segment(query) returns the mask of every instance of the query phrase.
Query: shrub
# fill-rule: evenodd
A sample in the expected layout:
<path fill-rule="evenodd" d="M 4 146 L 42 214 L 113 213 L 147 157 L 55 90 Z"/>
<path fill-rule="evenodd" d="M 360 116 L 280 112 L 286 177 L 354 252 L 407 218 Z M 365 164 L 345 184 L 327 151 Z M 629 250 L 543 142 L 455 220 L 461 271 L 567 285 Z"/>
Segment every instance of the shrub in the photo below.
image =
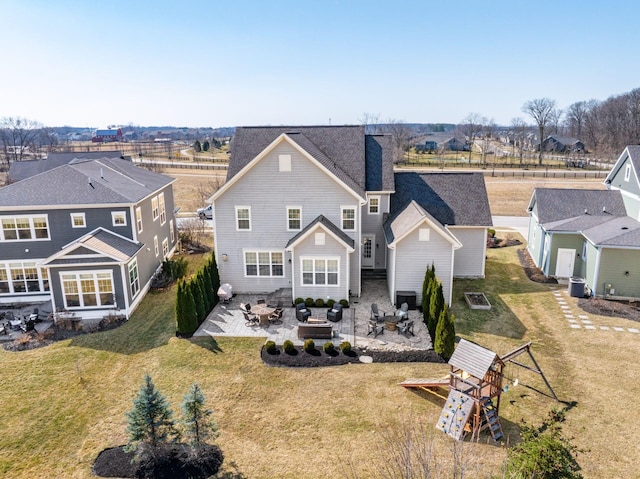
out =
<path fill-rule="evenodd" d="M 314 305 L 315 301 L 313 298 L 306 298 L 304 302 L 307 307 L 312 307 Z"/>
<path fill-rule="evenodd" d="M 315 306 L 319 308 L 321 308 L 325 306 L 325 303 L 323 299 L 321 298 L 319 298 L 315 300 Z"/>
<path fill-rule="evenodd" d="M 333 308 L 333 307 L 336 302 L 336 301 L 332 299 L 328 299 L 326 303 L 326 304 L 329 308 Z"/>
<path fill-rule="evenodd" d="M 339 347 L 343 354 L 347 354 L 351 352 L 351 346 L 350 342 L 346 341 L 345 341 L 341 343 Z"/>
<path fill-rule="evenodd" d="M 267 353 L 272 355 L 276 353 L 276 345 L 274 341 L 270 340 L 265 343 L 265 349 Z"/>
<path fill-rule="evenodd" d="M 162 270 L 165 274 L 169 276 L 175 281 L 185 276 L 187 272 L 188 266 L 188 262 L 186 258 L 180 257 L 176 259 L 168 259 L 162 262 Z"/>
<path fill-rule="evenodd" d="M 283 343 L 283 349 L 285 353 L 290 354 L 290 355 L 295 353 L 296 349 L 292 341 L 290 340 L 285 340 Z"/>
<path fill-rule="evenodd" d="M 294 304 L 304 303 L 306 301 L 302 298 L 299 297 L 294 300 Z"/>
<path fill-rule="evenodd" d="M 330 354 L 334 352 L 335 348 L 332 342 L 328 342 L 324 344 L 323 348 L 325 352 L 325 353 Z"/>
<path fill-rule="evenodd" d="M 349 304 L 348 300 L 344 299 L 342 299 L 338 302 L 344 307 L 342 308 L 349 308 Z"/>
<path fill-rule="evenodd" d="M 315 349 L 315 344 L 313 340 L 314 339 L 308 338 L 310 339 L 305 340 L 303 348 L 305 352 L 310 353 L 312 353 Z"/>
<path fill-rule="evenodd" d="M 495 233 L 496 233 L 495 229 L 489 228 L 487 231 L 488 235 L 493 238 L 494 236 L 495 238 Z"/>

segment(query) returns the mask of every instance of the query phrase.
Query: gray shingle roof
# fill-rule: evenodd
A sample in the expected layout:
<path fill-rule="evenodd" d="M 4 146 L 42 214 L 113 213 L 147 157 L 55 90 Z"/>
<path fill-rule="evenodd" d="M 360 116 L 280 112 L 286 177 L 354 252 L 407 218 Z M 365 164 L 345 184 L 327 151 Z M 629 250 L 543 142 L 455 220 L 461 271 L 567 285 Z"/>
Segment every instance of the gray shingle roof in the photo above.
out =
<path fill-rule="evenodd" d="M 547 231 L 556 232 L 579 232 L 607 222 L 611 220 L 612 216 L 599 216 L 583 215 L 578 217 L 555 221 L 544 225 Z"/>
<path fill-rule="evenodd" d="M 490 209 L 484 179 L 482 173 L 432 173 L 396 172 L 395 177 L 396 192 L 391 198 L 391 209 L 390 213 L 391 219 L 414 200 L 440 223 L 444 225 L 475 226 L 491 226 L 492 222 Z"/>
<path fill-rule="evenodd" d="M 284 132 L 293 140 L 364 199 L 364 191 L 393 191 L 393 163 L 390 137 L 382 135 L 365 135 L 363 126 L 280 126 L 278 127 L 238 127 L 232 140 L 230 161 L 227 178 L 229 180 L 237 174 L 280 135 Z"/>
<path fill-rule="evenodd" d="M 119 159 L 103 159 L 101 160 L 74 160 L 66 164 L 4 187 L 0 189 L 0 207 L 23 206 L 100 204 L 129 204 L 137 202 L 161 188 L 175 181 L 168 176 L 146 170 L 133 165 L 130 161 Z"/>
<path fill-rule="evenodd" d="M 438 221 L 413 200 L 407 206 L 396 215 L 384 224 L 383 228 L 386 241 L 388 245 L 400 238 L 415 228 L 418 223 L 426 219 L 429 219 L 438 225 Z M 452 241 L 459 242 L 452 233 L 441 225 L 439 225 L 442 233 L 448 236 Z"/>
<path fill-rule="evenodd" d="M 583 236 L 598 246 L 623 247 L 640 248 L 640 223 L 632 218 L 625 216 L 610 219 L 609 221 L 582 231 Z"/>
<path fill-rule="evenodd" d="M 448 363 L 452 366 L 467 372 L 475 378 L 482 379 L 495 361 L 501 361 L 496 353 L 485 348 L 473 342 L 461 339 Z"/>
<path fill-rule="evenodd" d="M 629 153 L 629 156 L 636 172 L 640 175 L 640 145 L 630 145 L 626 147 Z"/>
<path fill-rule="evenodd" d="M 353 249 L 355 246 L 355 241 L 332 222 L 323 215 L 319 215 L 298 233 L 290 239 L 285 248 L 287 248 L 296 242 L 314 228 L 316 225 L 321 224 L 333 233 L 343 242 Z"/>
<path fill-rule="evenodd" d="M 122 157 L 122 152 L 116 150 L 112 151 L 84 152 L 67 152 L 49 153 L 47 157 L 42 159 L 14 162 L 11 164 L 8 175 L 11 182 L 16 182 L 57 167 L 66 164 L 75 159 L 89 159 L 118 158 Z"/>
<path fill-rule="evenodd" d="M 610 190 L 593 190 L 550 188 L 535 188 L 532 197 L 532 203 L 535 202 L 537 210 L 538 222 L 542 225 L 585 215 L 585 211 L 592 216 L 626 216 L 626 209 L 620 191 Z"/>

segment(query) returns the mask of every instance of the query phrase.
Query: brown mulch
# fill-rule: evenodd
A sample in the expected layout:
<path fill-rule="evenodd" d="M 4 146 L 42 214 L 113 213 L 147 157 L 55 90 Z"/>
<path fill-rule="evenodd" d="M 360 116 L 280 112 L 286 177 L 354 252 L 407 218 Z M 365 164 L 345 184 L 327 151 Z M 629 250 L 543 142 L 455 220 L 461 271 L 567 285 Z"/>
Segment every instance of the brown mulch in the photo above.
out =
<path fill-rule="evenodd" d="M 640 322 L 640 308 L 634 304 L 624 301 L 617 301 L 598 298 L 580 298 L 577 305 L 583 310 L 588 313 L 605 316 L 622 318 L 638 322 Z"/>
<path fill-rule="evenodd" d="M 336 349 L 333 354 L 326 354 L 322 348 L 318 347 L 311 353 L 304 351 L 303 347 L 295 347 L 295 354 L 287 354 L 279 347 L 275 354 L 268 354 L 263 346 L 261 353 L 261 358 L 265 364 L 278 367 L 319 367 L 334 366 L 355 363 L 361 363 L 360 356 L 370 356 L 375 363 L 388 362 L 421 362 L 442 363 L 446 362 L 432 350 L 389 351 L 377 350 L 365 350 L 352 349 L 348 355 Z"/>
<path fill-rule="evenodd" d="M 542 272 L 540 268 L 536 267 L 526 248 L 520 248 L 517 252 L 518 258 L 521 265 L 525 273 L 530 280 L 539 283 L 544 283 L 557 284 L 557 280 L 553 278 L 546 277 Z"/>

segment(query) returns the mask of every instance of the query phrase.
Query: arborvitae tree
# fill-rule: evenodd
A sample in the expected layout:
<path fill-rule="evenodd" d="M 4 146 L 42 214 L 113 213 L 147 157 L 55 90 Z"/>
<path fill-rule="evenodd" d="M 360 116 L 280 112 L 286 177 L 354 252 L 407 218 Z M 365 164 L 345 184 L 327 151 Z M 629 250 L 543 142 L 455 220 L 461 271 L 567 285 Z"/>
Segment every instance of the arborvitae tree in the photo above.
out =
<path fill-rule="evenodd" d="M 187 394 L 184 396 L 182 406 L 182 421 L 184 425 L 184 430 L 187 441 L 192 447 L 196 449 L 205 444 L 208 439 L 216 439 L 219 435 L 218 428 L 215 422 L 210 417 L 213 413 L 204 406 L 205 398 L 199 385 L 196 383 L 191 386 Z"/>
<path fill-rule="evenodd" d="M 207 151 L 210 149 L 210 144 L 208 140 L 205 140 L 202 144 L 202 150 L 206 152 Z"/>
<path fill-rule="evenodd" d="M 220 286 L 220 280 L 219 273 L 215 256 L 215 253 L 212 252 L 209 262 L 212 287 L 214 295 L 214 307 L 218 303 L 219 299 L 217 295 L 217 292 Z"/>
<path fill-rule="evenodd" d="M 422 299 L 421 303 L 423 316 L 423 323 L 428 324 L 430 309 L 431 290 L 433 282 L 436 278 L 435 277 L 435 265 L 433 264 L 429 267 L 428 267 L 425 273 L 425 277 L 423 282 Z"/>
<path fill-rule="evenodd" d="M 432 340 L 435 341 L 437 324 L 442 310 L 445 304 L 443 292 L 442 283 L 436 280 L 437 284 L 432 286 L 431 295 L 429 315 L 429 322 L 427 323 L 427 327 Z"/>
<path fill-rule="evenodd" d="M 218 290 L 214 291 L 211 281 L 211 275 L 210 270 L 211 266 L 208 262 L 204 267 L 202 276 L 204 281 L 205 293 L 208 299 L 208 311 L 211 311 L 216 304 L 217 304 L 216 299 L 216 294 Z"/>
<path fill-rule="evenodd" d="M 175 310 L 176 322 L 176 329 L 179 334 L 191 334 L 196 331 L 198 324 L 196 305 L 191 290 L 186 281 L 182 280 L 178 284 Z"/>
<path fill-rule="evenodd" d="M 173 421 L 170 406 L 166 399 L 155 387 L 148 373 L 144 379 L 144 383 L 137 395 L 133 400 L 134 408 L 125 414 L 128 422 L 127 431 L 129 435 L 128 451 L 135 451 L 140 444 L 146 444 L 155 449 L 158 445 L 171 442 L 179 437 Z"/>
<path fill-rule="evenodd" d="M 449 359 L 453 353 L 455 348 L 455 336 L 454 315 L 450 313 L 446 304 L 445 303 L 439 317 L 435 334 L 434 348 L 435 352 L 445 359 Z"/>
<path fill-rule="evenodd" d="M 199 140 L 196 140 L 194 143 L 193 148 L 195 152 L 201 152 L 202 148 L 201 149 L 201 144 Z"/>
<path fill-rule="evenodd" d="M 192 277 L 189 282 L 189 287 L 193 296 L 195 304 L 196 310 L 196 315 L 198 323 L 199 324 L 204 320 L 205 316 L 205 306 L 204 302 L 203 293 L 200 287 L 200 284 L 196 277 Z"/>
<path fill-rule="evenodd" d="M 211 298 L 206 287 L 204 269 L 200 269 L 197 274 L 196 277 L 203 295 L 203 303 L 205 311 L 204 312 L 204 318 L 212 310 Z"/>

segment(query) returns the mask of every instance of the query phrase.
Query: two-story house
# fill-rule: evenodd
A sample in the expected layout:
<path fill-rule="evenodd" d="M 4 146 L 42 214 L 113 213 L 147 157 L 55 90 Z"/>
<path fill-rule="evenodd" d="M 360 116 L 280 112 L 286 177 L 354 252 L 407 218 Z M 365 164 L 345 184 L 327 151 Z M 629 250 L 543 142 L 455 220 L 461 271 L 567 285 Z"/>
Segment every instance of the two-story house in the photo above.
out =
<path fill-rule="evenodd" d="M 527 248 L 535 264 L 540 267 L 545 275 L 560 278 L 581 277 L 592 295 L 623 299 L 640 299 L 640 201 L 640 146 L 627 146 L 604 180 L 605 190 L 591 190 L 535 188 L 528 207 L 530 218 Z"/>
<path fill-rule="evenodd" d="M 405 189 L 405 182 L 394 175 L 391 137 L 387 135 L 367 135 L 363 126 L 238 127 L 233 139 L 227 181 L 212 197 L 216 255 L 222 280 L 232 284 L 235 291 L 251 293 L 271 292 L 282 288 L 291 289 L 292 298 L 329 298 L 338 300 L 361 295 L 362 271 L 368 269 L 386 270 L 390 297 L 395 298 L 396 291 L 411 289 L 420 294 L 426 268 L 433 262 L 446 289 L 445 296 L 450 300 L 455 251 L 480 252 L 481 256 L 467 271 L 469 276 L 483 276 L 487 226 L 491 224 L 490 214 L 478 215 L 473 225 L 464 220 L 460 227 L 480 230 L 480 236 L 473 233 L 460 241 L 450 229 L 462 217 L 453 213 L 447 216 L 430 213 L 430 207 L 442 208 L 445 199 L 429 202 L 426 198 L 437 189 L 423 175 L 418 178 L 415 195 L 396 195 L 399 183 Z M 469 208 L 476 203 L 488 214 L 487 190 L 475 188 L 477 179 L 467 176 L 474 186 L 466 187 L 462 181 L 451 187 L 451 195 L 445 195 L 446 186 L 439 192 L 449 199 L 456 196 L 464 197 Z M 471 245 L 478 238 L 478 245 Z"/>
<path fill-rule="evenodd" d="M 152 277 L 164 259 L 172 255 L 177 243 L 172 178 L 137 167 L 129 161 L 118 158 L 104 158 L 99 160 L 77 159 L 0 188 L 0 303 L 31 303 L 51 301 L 54 309 L 72 311 L 80 318 L 99 318 L 111 313 L 130 316 L 148 289 Z"/>

